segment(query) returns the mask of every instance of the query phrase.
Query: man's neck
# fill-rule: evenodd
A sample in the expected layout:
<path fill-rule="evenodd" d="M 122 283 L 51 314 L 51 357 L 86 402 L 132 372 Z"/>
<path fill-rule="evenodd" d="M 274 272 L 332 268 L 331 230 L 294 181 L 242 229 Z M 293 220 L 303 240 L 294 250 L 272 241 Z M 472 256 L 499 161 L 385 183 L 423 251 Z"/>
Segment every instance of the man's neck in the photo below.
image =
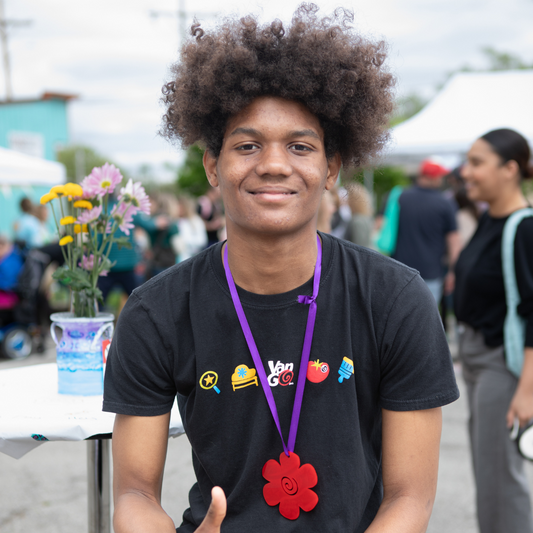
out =
<path fill-rule="evenodd" d="M 298 234 L 282 236 L 256 236 L 244 239 L 236 232 L 228 232 L 228 261 L 233 278 L 236 284 L 247 291 L 259 294 L 278 294 L 290 291 L 304 284 L 313 276 L 317 254 L 316 230 L 312 229 Z"/>

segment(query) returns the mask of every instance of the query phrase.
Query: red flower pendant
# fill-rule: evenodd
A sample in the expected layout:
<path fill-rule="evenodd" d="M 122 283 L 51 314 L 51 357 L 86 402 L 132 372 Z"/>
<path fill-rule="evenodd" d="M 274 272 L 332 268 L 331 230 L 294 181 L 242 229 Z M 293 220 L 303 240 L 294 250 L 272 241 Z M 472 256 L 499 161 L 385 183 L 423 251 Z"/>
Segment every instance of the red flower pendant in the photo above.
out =
<path fill-rule="evenodd" d="M 318 495 L 310 489 L 316 485 L 318 480 L 314 467 L 310 464 L 305 464 L 300 467 L 300 457 L 291 451 L 288 457 L 283 451 L 280 456 L 279 463 L 272 459 L 265 464 L 262 470 L 262 475 L 269 483 L 264 486 L 263 495 L 268 505 L 272 506 L 279 505 L 280 514 L 290 520 L 296 520 L 300 513 L 300 508 L 306 512 L 312 511 L 318 502 Z"/>

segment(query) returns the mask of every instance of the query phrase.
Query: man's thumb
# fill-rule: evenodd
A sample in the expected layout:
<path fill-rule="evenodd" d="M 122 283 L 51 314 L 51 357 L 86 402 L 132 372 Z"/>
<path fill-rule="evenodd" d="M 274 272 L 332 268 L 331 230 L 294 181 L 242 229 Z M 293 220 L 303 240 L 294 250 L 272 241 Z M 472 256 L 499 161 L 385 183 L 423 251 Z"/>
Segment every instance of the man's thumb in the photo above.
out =
<path fill-rule="evenodd" d="M 223 491 L 220 487 L 214 487 L 212 490 L 212 500 L 206 516 L 198 530 L 204 533 L 217 533 L 220 531 L 220 527 L 225 517 L 227 508 L 225 495 Z"/>

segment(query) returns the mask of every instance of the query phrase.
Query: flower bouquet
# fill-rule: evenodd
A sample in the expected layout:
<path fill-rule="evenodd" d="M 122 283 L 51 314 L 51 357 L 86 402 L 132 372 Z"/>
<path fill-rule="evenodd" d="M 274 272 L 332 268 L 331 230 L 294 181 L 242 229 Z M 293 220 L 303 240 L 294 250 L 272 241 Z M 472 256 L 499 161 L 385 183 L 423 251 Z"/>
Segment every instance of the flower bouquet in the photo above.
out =
<path fill-rule="evenodd" d="M 119 228 L 128 236 L 133 226 L 133 217 L 138 211 L 150 214 L 150 202 L 140 182 L 133 183 L 131 178 L 121 190 L 116 203 L 109 199 L 124 178 L 114 165 L 106 163 L 101 167 L 95 167 L 89 176 L 85 177 L 80 184 L 69 183 L 52 187 L 50 192 L 41 197 L 41 204 L 50 203 L 65 262 L 52 276 L 71 289 L 72 296 L 71 310 L 76 317 L 95 317 L 98 311 L 98 301 L 102 302 L 102 294 L 97 285 L 99 276 L 106 276 L 112 266 L 109 256 L 112 247 L 115 242 L 119 247 L 131 245 L 127 237 L 114 235 Z"/>
<path fill-rule="evenodd" d="M 107 163 L 101 167 L 96 167 L 80 184 L 70 183 L 55 186 L 41 198 L 41 204 L 50 203 L 59 236 L 65 263 L 53 273 L 53 277 L 71 289 L 71 313 L 55 313 L 51 315 L 51 335 L 57 347 L 58 389 L 59 394 L 88 395 L 102 395 L 105 345 L 112 338 L 114 316 L 109 313 L 98 313 L 98 301 L 102 301 L 102 294 L 97 285 L 99 276 L 105 276 L 113 265 L 108 257 L 113 245 L 130 246 L 128 237 L 116 235 L 118 228 L 128 236 L 133 226 L 133 216 L 140 211 L 149 214 L 150 202 L 141 184 L 129 180 L 125 187 L 121 188 L 117 198 L 111 196 L 123 180 L 122 173 L 114 166 Z M 63 332 L 59 340 L 56 335 L 57 328 Z"/>

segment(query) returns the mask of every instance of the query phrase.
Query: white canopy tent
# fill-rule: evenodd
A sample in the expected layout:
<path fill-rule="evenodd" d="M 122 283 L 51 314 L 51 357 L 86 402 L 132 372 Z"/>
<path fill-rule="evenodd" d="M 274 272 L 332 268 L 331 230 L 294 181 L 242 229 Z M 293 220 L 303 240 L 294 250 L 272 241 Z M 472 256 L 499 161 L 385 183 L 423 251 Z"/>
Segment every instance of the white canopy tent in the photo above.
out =
<path fill-rule="evenodd" d="M 426 157 L 439 156 L 449 160 L 459 162 L 464 156 L 475 139 L 492 129 L 503 128 L 515 129 L 527 138 L 533 147 L 533 70 L 512 71 L 473 73 L 458 73 L 451 78 L 437 96 L 416 115 L 392 129 L 392 142 L 381 158 L 380 164 L 397 164 L 413 167 Z"/>
<path fill-rule="evenodd" d="M 60 163 L 46 160 L 11 150 L 0 147 L 0 186 L 11 185 L 18 186 L 35 185 L 50 186 L 66 182 L 66 173 L 64 165 Z"/>

